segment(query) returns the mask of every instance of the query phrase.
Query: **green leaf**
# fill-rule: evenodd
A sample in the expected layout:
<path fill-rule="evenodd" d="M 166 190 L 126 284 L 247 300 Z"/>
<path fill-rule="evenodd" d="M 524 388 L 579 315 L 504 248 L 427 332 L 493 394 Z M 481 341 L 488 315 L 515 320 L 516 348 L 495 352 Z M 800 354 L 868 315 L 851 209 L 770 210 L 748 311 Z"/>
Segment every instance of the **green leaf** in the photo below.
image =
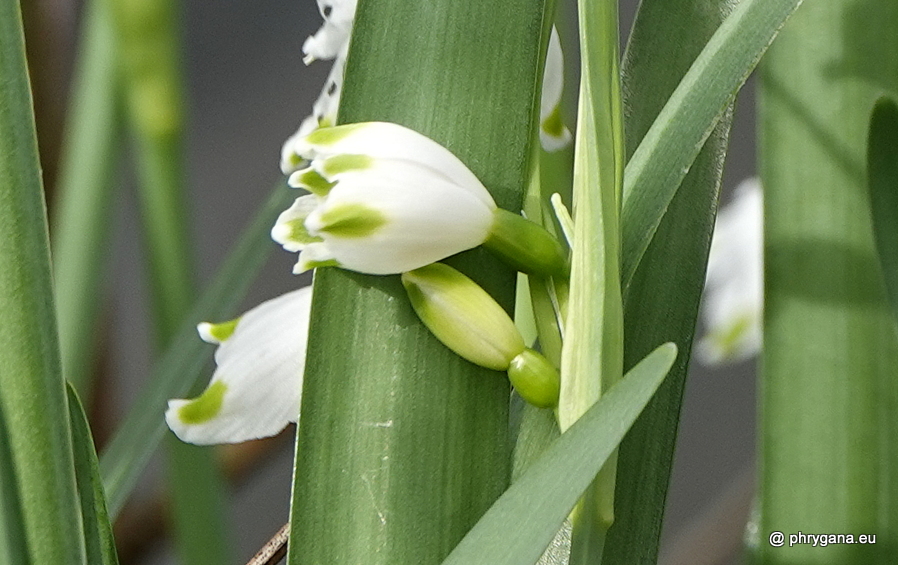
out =
<path fill-rule="evenodd" d="M 898 342 L 875 247 L 868 181 L 865 169 L 871 110 L 885 92 L 898 93 L 898 42 L 892 41 L 898 25 L 898 4 L 847 0 L 830 0 L 826 2 L 807 2 L 785 26 L 761 67 L 759 122 L 761 178 L 765 193 L 765 291 L 762 377 L 759 396 L 761 420 L 758 550 L 761 563 L 786 564 L 895 563 L 898 558 L 898 421 Z M 877 535 L 876 544 L 831 545 L 823 552 L 811 545 L 775 548 L 766 541 L 772 531 L 869 533 Z"/>
<path fill-rule="evenodd" d="M 871 199 L 874 232 L 880 265 L 883 273 L 894 316 L 898 323 L 898 106 L 893 99 L 883 97 L 877 101 L 871 117 L 868 137 L 867 158 L 868 185 Z"/>
<path fill-rule="evenodd" d="M 615 521 L 607 535 L 603 564 L 656 564 L 683 392 L 688 368 L 697 312 L 705 279 L 706 265 L 730 123 L 728 111 L 707 141 L 675 194 L 624 295 L 624 368 L 632 367 L 659 343 L 670 341 L 677 344 L 679 353 L 671 372 L 621 444 L 618 462 L 618 478 L 615 494 Z M 727 0 L 690 0 L 674 2 L 663 0 L 642 0 L 623 62 L 627 152 L 633 152 L 705 43 L 734 5 Z"/>
<path fill-rule="evenodd" d="M 296 196 L 295 192 L 285 189 L 283 183 L 278 183 L 271 195 L 239 238 L 238 242 L 188 315 L 176 336 L 154 367 L 147 388 L 141 393 L 102 455 L 100 465 L 110 513 L 113 517 L 120 511 L 136 481 L 167 431 L 163 416 L 167 400 L 171 398 L 186 397 L 195 389 L 204 375 L 203 370 L 214 349 L 197 338 L 195 326 L 199 321 L 232 319 L 236 313 L 236 309 L 261 266 L 275 247 L 270 238 L 270 230 L 280 212 L 287 208 Z"/>
<path fill-rule="evenodd" d="M 51 280 L 46 218 L 19 3 L 15 0 L 0 0 L 0 177 L 0 343 L 0 412 L 4 420 L 5 444 L 11 459 L 5 466 L 15 469 L 22 528 L 12 524 L 5 524 L 6 533 L 23 529 L 31 564 L 75 565 L 86 563 L 74 476 L 71 442 L 63 380 L 61 372 Z"/>
<path fill-rule="evenodd" d="M 742 0 L 716 31 L 676 88 L 627 164 L 624 177 L 622 217 L 622 261 L 621 280 L 625 292 L 677 189 L 729 104 L 785 21 L 802 0 Z"/>
<path fill-rule="evenodd" d="M 104 491 L 100 480 L 97 457 L 89 425 L 77 394 L 72 386 L 68 384 L 67 391 L 77 487 L 81 505 L 81 514 L 84 532 L 87 562 L 93 565 L 118 565 L 118 561 L 112 529 L 106 507 Z"/>
<path fill-rule="evenodd" d="M 89 406 L 92 363 L 103 270 L 108 254 L 96 251 L 107 247 L 112 215 L 110 211 L 116 186 L 112 181 L 119 155 L 120 128 L 115 45 L 110 15 L 105 0 L 90 0 L 86 6 L 71 104 L 68 113 L 57 193 L 58 207 L 54 212 L 52 235 L 53 266 L 63 372 Z"/>
<path fill-rule="evenodd" d="M 504 375 L 474 366 L 450 352 L 425 329 L 413 312 L 398 277 L 371 277 L 323 267 L 316 272 L 292 506 L 289 563 L 347 563 L 437 565 L 506 487 L 509 474 L 508 383 Z M 388 0 L 359 3 L 347 66 L 339 119 L 342 124 L 377 119 L 409 126 L 449 148 L 477 175 L 503 209 L 519 210 L 530 171 L 531 142 L 537 130 L 541 51 L 550 31 L 543 0 L 505 0 L 486 2 Z M 479 248 L 449 262 L 479 283 L 509 312 L 514 296 L 514 274 Z"/>
<path fill-rule="evenodd" d="M 18 480 L 4 417 L 2 411 L 2 405 L 0 405 L 0 563 L 27 565 L 31 563 L 28 551 L 23 517 L 18 492 Z"/>
<path fill-rule="evenodd" d="M 559 437 L 498 500 L 444 561 L 442 565 L 526 565 L 536 563 L 577 501 L 616 448 L 624 435 L 662 382 L 676 357 L 677 346 L 670 343 L 660 346 L 636 366 L 604 395 L 566 432 Z"/>

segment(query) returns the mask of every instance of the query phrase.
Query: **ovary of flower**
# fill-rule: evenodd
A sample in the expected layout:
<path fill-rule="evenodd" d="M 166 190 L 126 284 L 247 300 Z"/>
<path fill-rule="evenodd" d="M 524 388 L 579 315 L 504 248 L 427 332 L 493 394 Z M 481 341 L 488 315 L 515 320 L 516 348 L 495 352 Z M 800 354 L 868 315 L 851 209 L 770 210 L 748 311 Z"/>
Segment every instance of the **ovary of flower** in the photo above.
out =
<path fill-rule="evenodd" d="M 236 320 L 220 324 L 201 323 L 197 328 L 204 341 L 220 344 L 215 354 L 216 369 L 208 386 L 200 396 L 192 400 L 174 399 L 169 401 L 165 416 L 168 426 L 183 441 L 201 445 L 238 442 L 275 435 L 290 423 L 297 421 L 300 409 L 311 298 L 311 287 L 305 287 L 265 302 L 247 312 Z"/>
<path fill-rule="evenodd" d="M 742 360 L 757 354 L 762 342 L 763 280 L 763 194 L 757 177 L 745 180 L 736 188 L 733 200 L 718 215 L 709 256 L 706 286 L 702 307 L 702 317 L 706 332 L 697 345 L 697 354 L 705 364 L 714 364 Z"/>
<path fill-rule="evenodd" d="M 271 236 L 289 251 L 301 253 L 294 273 L 320 266 L 336 266 L 368 274 L 394 274 L 412 270 L 483 244 L 519 270 L 551 276 L 566 274 L 566 251 L 547 231 L 515 214 L 499 209 L 475 175 L 449 150 L 417 132 L 395 124 L 374 122 L 320 129 L 294 140 L 290 154 L 311 165 L 290 175 L 290 185 L 309 190 L 312 194 L 298 198 L 290 209 L 280 215 Z"/>

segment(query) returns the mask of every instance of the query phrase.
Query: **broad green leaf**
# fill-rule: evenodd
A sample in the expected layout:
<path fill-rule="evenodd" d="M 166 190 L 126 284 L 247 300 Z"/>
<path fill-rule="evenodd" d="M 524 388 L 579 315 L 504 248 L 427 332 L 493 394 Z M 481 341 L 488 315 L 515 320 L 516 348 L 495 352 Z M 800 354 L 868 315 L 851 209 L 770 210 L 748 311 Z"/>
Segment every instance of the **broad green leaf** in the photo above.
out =
<path fill-rule="evenodd" d="M 76 392 L 70 384 L 67 389 L 76 479 L 83 523 L 87 562 L 92 565 L 119 565 L 112 529 L 106 507 L 104 493 L 99 475 L 98 462 L 89 424 Z"/>
<path fill-rule="evenodd" d="M 706 264 L 730 122 L 728 111 L 707 141 L 675 194 L 624 295 L 624 368 L 630 368 L 661 342 L 676 342 L 679 354 L 672 370 L 620 446 L 615 497 L 615 521 L 607 535 L 603 564 L 656 564 L 682 397 L 688 368 L 698 306 L 704 285 Z M 727 0 L 642 0 L 628 44 L 622 68 L 627 149 L 631 155 L 701 49 L 734 5 Z"/>
<path fill-rule="evenodd" d="M 140 395 L 115 434 L 100 459 L 101 474 L 106 491 L 109 511 L 113 517 L 121 510 L 130 492 L 167 430 L 163 417 L 167 399 L 187 396 L 199 383 L 204 375 L 203 370 L 213 350 L 197 337 L 195 325 L 201 321 L 231 319 L 236 309 L 259 269 L 275 246 L 270 238 L 270 230 L 280 212 L 287 207 L 296 195 L 278 182 L 271 195 L 239 238 L 238 242 L 188 315 L 172 342 L 154 367 L 147 387 Z"/>
<path fill-rule="evenodd" d="M 2 406 L 0 406 L 0 563 L 29 565 L 30 561 L 24 528 L 24 522 L 20 505 L 17 474 L 13 462 L 13 457 L 9 443 L 9 437 L 2 411 Z"/>
<path fill-rule="evenodd" d="M 876 241 L 878 256 L 895 318 L 898 323 L 898 106 L 891 98 L 881 98 L 875 105 L 871 116 L 867 152 L 867 170 L 872 212 L 874 233 Z"/>
<path fill-rule="evenodd" d="M 676 357 L 676 346 L 670 343 L 660 346 L 636 366 L 604 395 L 566 432 L 559 437 L 498 500 L 444 561 L 442 565 L 527 565 L 536 563 L 577 501 L 616 448 L 624 435 L 662 382 Z"/>
<path fill-rule="evenodd" d="M 712 36 L 681 81 L 629 160 L 624 176 L 622 219 L 622 261 L 621 280 L 625 292 L 677 189 L 729 104 L 785 21 L 800 4 L 802 0 L 741 0 Z"/>
<path fill-rule="evenodd" d="M 57 192 L 58 207 L 54 210 L 52 228 L 53 268 L 63 370 L 66 377 L 74 386 L 89 407 L 90 403 L 92 359 L 95 347 L 98 310 L 100 302 L 102 274 L 108 254 L 96 251 L 107 247 L 112 215 L 110 211 L 115 191 L 113 177 L 117 167 L 121 134 L 119 93 L 116 69 L 115 45 L 109 13 L 105 0 L 90 0 L 86 5 L 71 103 L 68 112 Z"/>
<path fill-rule="evenodd" d="M 509 478 L 508 383 L 504 375 L 473 366 L 447 350 L 417 321 L 398 278 L 364 276 L 324 267 L 316 272 L 292 506 L 289 563 L 358 563 L 400 565 L 435 565 L 441 561 L 506 487 Z M 544 0 L 503 0 L 488 2 L 386 0 L 359 3 L 347 66 L 339 118 L 341 123 L 383 119 L 410 127 L 446 146 L 472 169 L 504 209 L 519 210 L 530 172 L 531 143 L 537 130 L 541 61 L 549 27 Z M 480 249 L 452 259 L 451 263 L 481 284 L 508 311 L 512 307 L 515 275 Z"/>
<path fill-rule="evenodd" d="M 0 414 L 3 418 L 4 444 L 11 459 L 5 466 L 15 470 L 22 525 L 4 524 L 6 532 L 23 531 L 31 564 L 75 565 L 85 563 L 85 557 L 73 466 L 71 441 L 63 380 L 61 372 L 52 289 L 45 208 L 24 45 L 20 7 L 17 0 L 0 0 L 0 321 Z"/>
<path fill-rule="evenodd" d="M 807 1 L 783 29 L 761 67 L 759 122 L 761 178 L 765 194 L 765 296 L 761 394 L 758 555 L 761 564 L 895 563 L 898 558 L 898 484 L 894 479 L 898 461 L 898 342 L 875 247 L 867 174 L 865 170 L 871 110 L 884 93 L 898 93 L 898 43 L 893 40 L 898 24 L 898 3 L 855 0 Z M 811 545 L 772 547 L 767 540 L 772 531 L 874 533 L 877 544 L 829 545 L 823 553 Z"/>

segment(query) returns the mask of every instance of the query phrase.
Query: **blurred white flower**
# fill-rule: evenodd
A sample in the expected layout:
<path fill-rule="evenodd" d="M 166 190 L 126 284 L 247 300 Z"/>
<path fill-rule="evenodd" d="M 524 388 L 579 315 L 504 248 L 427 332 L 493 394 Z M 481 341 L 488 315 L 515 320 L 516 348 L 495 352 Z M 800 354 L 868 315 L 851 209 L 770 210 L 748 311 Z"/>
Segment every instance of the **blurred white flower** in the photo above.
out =
<path fill-rule="evenodd" d="M 698 343 L 696 353 L 701 361 L 710 365 L 742 360 L 758 354 L 762 343 L 763 276 L 763 197 L 760 182 L 756 177 L 744 181 L 735 189 L 732 201 L 719 212 L 710 250 L 706 284 L 701 311 L 705 333 Z"/>
<path fill-rule="evenodd" d="M 238 319 L 220 324 L 203 323 L 198 326 L 199 335 L 207 342 L 219 344 L 215 354 L 216 369 L 208 386 L 200 396 L 191 400 L 175 399 L 169 401 L 165 416 L 168 426 L 183 441 L 201 445 L 238 442 L 275 435 L 291 422 L 296 422 L 299 415 L 311 299 L 311 287 L 305 287 L 265 302 L 247 312 Z"/>
<path fill-rule="evenodd" d="M 563 148 L 571 142 L 571 133 L 562 120 L 560 103 L 563 91 L 564 60 L 557 29 L 553 26 L 549 42 L 544 70 L 540 112 L 540 140 L 543 149 L 547 151 L 556 151 Z"/>

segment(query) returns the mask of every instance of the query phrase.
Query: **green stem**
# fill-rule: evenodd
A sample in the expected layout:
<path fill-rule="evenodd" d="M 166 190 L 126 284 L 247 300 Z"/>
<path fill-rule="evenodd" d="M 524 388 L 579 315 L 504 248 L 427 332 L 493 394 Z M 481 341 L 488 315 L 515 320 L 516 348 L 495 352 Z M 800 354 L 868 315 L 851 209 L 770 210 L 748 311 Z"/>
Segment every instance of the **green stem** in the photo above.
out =
<path fill-rule="evenodd" d="M 620 248 L 619 215 L 624 160 L 618 45 L 618 8 L 615 0 L 579 0 L 581 50 L 581 91 L 574 164 L 572 268 L 562 355 L 562 395 L 558 411 L 562 433 L 566 430 L 622 376 L 623 344 L 620 274 Z M 617 454 L 609 459 L 583 497 L 572 515 L 571 565 L 600 563 L 607 531 L 614 519 L 613 501 Z"/>
<path fill-rule="evenodd" d="M 27 72 L 20 6 L 16 0 L 1 0 L 0 5 L 0 171 L 0 338 L 0 416 L 4 421 L 0 428 L 6 435 L 3 451 L 8 453 L 15 473 L 22 520 L 21 528 L 5 526 L 6 531 L 24 530 L 30 564 L 74 565 L 86 563 L 79 502 L 77 498 L 72 447 L 65 390 L 61 371 L 51 279 L 46 218 L 31 97 Z"/>
<path fill-rule="evenodd" d="M 760 160 L 765 196 L 765 292 L 763 372 L 761 386 L 760 507 L 759 554 L 761 563 L 779 564 L 894 563 L 898 552 L 898 501 L 895 497 L 895 467 L 898 455 L 898 343 L 874 246 L 865 164 L 869 118 L 875 103 L 884 91 L 898 93 L 898 44 L 893 40 L 898 21 L 896 4 L 850 0 L 821 2 L 806 2 L 785 27 L 763 63 L 759 108 Z M 876 544 L 831 545 L 824 551 L 806 544 L 789 547 L 788 536 L 798 532 L 877 534 Z M 785 533 L 787 545 L 773 548 L 766 540 L 773 531 Z"/>
<path fill-rule="evenodd" d="M 179 65 L 181 43 L 178 22 L 179 4 L 174 0 L 110 0 L 113 4 L 118 39 L 121 43 L 123 71 L 131 127 L 135 137 L 140 181 L 139 193 L 153 299 L 157 346 L 161 348 L 170 342 L 193 301 L 194 288 L 188 236 L 183 155 L 183 89 Z M 228 537 L 224 521 L 223 480 L 211 449 L 184 445 L 170 435 L 168 462 L 176 542 L 184 562 L 190 565 L 218 564 L 228 561 Z"/>
<path fill-rule="evenodd" d="M 115 44 L 110 12 L 105 0 L 92 0 L 87 4 L 74 88 L 65 135 L 58 189 L 59 203 L 52 231 L 55 287 L 62 359 L 64 374 L 88 406 L 90 398 L 92 359 L 98 308 L 101 294 L 101 280 L 106 254 L 98 251 L 107 248 L 114 188 L 113 177 L 118 159 L 118 146 L 120 134 Z"/>

